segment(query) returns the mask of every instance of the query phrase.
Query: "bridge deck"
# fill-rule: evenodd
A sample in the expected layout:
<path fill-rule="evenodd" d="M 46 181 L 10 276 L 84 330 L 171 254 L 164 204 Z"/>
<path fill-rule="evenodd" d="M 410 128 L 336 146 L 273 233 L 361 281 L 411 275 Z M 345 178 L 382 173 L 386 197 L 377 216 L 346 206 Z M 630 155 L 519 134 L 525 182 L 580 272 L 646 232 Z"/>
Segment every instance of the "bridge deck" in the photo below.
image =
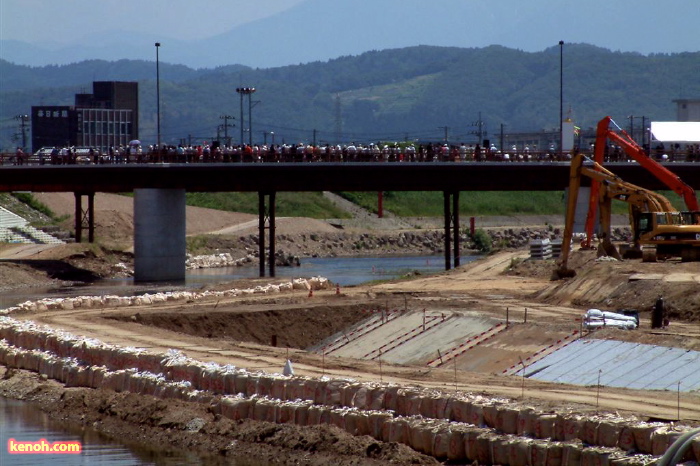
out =
<path fill-rule="evenodd" d="M 130 192 L 138 188 L 183 189 L 192 192 L 240 191 L 257 192 L 301 191 L 467 191 L 551 191 L 562 190 L 568 186 L 569 164 L 565 162 L 507 163 L 490 162 L 470 163 L 439 163 L 312 163 L 143 164 L 82 166 L 78 165 L 46 166 L 13 166 L 0 168 L 0 191 L 73 192 Z M 636 163 L 608 163 L 607 167 L 626 181 L 652 189 L 666 189 L 656 178 Z M 668 167 L 694 188 L 700 186 L 700 164 L 686 163 L 674 163 Z"/>

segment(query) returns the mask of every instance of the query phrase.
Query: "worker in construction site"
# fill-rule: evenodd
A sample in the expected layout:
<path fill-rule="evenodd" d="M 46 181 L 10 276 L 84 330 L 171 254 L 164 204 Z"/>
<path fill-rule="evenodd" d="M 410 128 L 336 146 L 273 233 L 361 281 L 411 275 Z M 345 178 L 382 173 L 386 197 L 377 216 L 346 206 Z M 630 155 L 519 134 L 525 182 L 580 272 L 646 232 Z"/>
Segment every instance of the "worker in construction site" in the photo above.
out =
<path fill-rule="evenodd" d="M 667 327 L 669 324 L 669 319 L 668 319 L 666 306 L 664 300 L 662 296 L 659 296 L 654 305 L 652 309 L 651 320 L 651 329 L 658 329 Z"/>

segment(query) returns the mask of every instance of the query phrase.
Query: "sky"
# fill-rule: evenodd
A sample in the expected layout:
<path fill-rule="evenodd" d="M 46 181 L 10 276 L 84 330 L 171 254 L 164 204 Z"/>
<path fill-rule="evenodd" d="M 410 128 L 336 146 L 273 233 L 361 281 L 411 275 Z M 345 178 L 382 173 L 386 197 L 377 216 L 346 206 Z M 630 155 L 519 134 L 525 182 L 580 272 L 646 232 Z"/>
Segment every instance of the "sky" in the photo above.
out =
<path fill-rule="evenodd" d="M 567 43 L 585 43 L 620 52 L 661 53 L 700 52 L 700 36 L 696 33 L 700 18 L 700 0 L 508 0 L 0 0 L 0 57 L 17 64 L 35 66 L 73 63 L 88 59 L 118 60 L 123 58 L 153 60 L 153 43 L 160 41 L 162 62 L 205 68 L 236 64 L 265 68 L 326 60 L 370 51 L 421 45 L 471 47 L 484 47 L 495 44 L 530 52 L 538 52 L 557 45 L 560 39 Z"/>
<path fill-rule="evenodd" d="M 59 44 L 73 42 L 99 30 L 121 30 L 125 32 L 151 32 L 159 37 L 189 40 L 210 37 L 227 31 L 236 26 L 277 14 L 304 0 L 0 0 L 0 40 L 12 39 L 37 44 L 52 42 Z"/>

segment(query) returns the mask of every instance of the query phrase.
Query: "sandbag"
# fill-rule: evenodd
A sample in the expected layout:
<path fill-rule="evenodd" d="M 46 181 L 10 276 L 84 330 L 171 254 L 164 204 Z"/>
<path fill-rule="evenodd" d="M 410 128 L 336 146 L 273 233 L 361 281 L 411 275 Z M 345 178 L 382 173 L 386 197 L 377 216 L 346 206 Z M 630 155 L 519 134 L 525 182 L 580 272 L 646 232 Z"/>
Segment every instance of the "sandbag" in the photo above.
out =
<path fill-rule="evenodd" d="M 450 448 L 450 440 L 452 435 L 452 431 L 447 423 L 440 424 L 442 425 L 437 426 L 432 429 L 433 435 L 432 456 L 441 460 L 447 459 Z"/>
<path fill-rule="evenodd" d="M 522 436 L 534 436 L 535 432 L 535 424 L 537 417 L 537 415 L 534 409 L 529 407 L 527 408 L 522 408 L 518 414 L 518 418 L 517 435 Z"/>
<path fill-rule="evenodd" d="M 511 438 L 507 437 L 489 436 L 490 444 L 490 456 L 492 459 L 492 464 L 503 465 L 509 465 L 509 455 Z"/>
<path fill-rule="evenodd" d="M 388 442 L 395 442 L 409 445 L 408 444 L 409 436 L 409 426 L 407 420 L 403 418 L 397 418 L 384 423 L 383 426 L 382 433 L 383 441 Z"/>
<path fill-rule="evenodd" d="M 451 461 L 463 460 L 466 458 L 465 445 L 465 439 L 467 428 L 466 426 L 459 424 L 450 425 L 450 432 L 448 442 L 448 446 L 447 459 Z"/>
<path fill-rule="evenodd" d="M 468 404 L 468 422 L 473 425 L 478 427 L 482 427 L 486 425 L 484 418 L 484 408 L 482 404 L 472 402 Z"/>
<path fill-rule="evenodd" d="M 541 414 L 535 417 L 534 434 L 535 437 L 541 439 L 552 439 L 555 435 L 557 416 L 552 414 Z"/>
<path fill-rule="evenodd" d="M 259 394 L 258 387 L 260 380 L 260 376 L 256 374 L 248 374 L 246 381 L 245 392 L 244 392 L 247 396 L 251 396 Z"/>
<path fill-rule="evenodd" d="M 326 384 L 324 389 L 323 396 L 323 404 L 331 406 L 341 406 L 343 397 L 343 387 L 345 383 L 341 381 L 331 381 Z"/>
<path fill-rule="evenodd" d="M 507 406 L 500 406 L 497 413 L 496 422 L 496 428 L 497 430 L 506 434 L 516 434 L 518 431 L 518 420 L 520 412 L 519 409 Z"/>
<path fill-rule="evenodd" d="M 368 404 L 369 406 L 368 400 L 371 396 L 371 390 L 365 386 L 361 386 L 354 392 L 353 397 L 351 402 L 351 406 L 360 409 L 368 409 Z"/>
<path fill-rule="evenodd" d="M 635 426 L 631 426 L 631 429 L 634 436 L 636 448 L 640 453 L 651 454 L 652 452 L 652 438 L 653 434 L 658 427 L 653 425 L 644 424 L 640 424 Z"/>
<path fill-rule="evenodd" d="M 530 462 L 532 458 L 532 450 L 533 444 L 532 440 L 515 438 L 508 442 L 508 464 L 511 466 L 531 466 Z"/>
<path fill-rule="evenodd" d="M 550 443 L 547 447 L 546 466 L 563 466 L 563 459 L 564 449 L 562 443 Z"/>
<path fill-rule="evenodd" d="M 394 385 L 390 385 L 385 388 L 384 401 L 384 409 L 393 411 L 398 412 L 398 402 L 399 394 L 401 387 Z"/>
<path fill-rule="evenodd" d="M 529 466 L 546 466 L 547 462 L 548 454 L 548 448 L 550 444 L 544 442 L 538 441 L 530 443 L 530 447 Z"/>
<path fill-rule="evenodd" d="M 654 431 L 652 435 L 652 454 L 656 456 L 662 456 L 666 451 L 683 433 L 668 427 L 662 427 Z"/>
<path fill-rule="evenodd" d="M 374 412 L 369 413 L 369 427 L 370 431 L 369 435 L 378 440 L 383 440 L 383 428 L 384 424 L 392 422 L 393 417 L 390 413 L 377 411 L 372 411 Z"/>
<path fill-rule="evenodd" d="M 356 383 L 348 383 L 342 385 L 341 390 L 341 405 L 345 407 L 352 407 L 354 406 L 353 402 L 355 395 L 360 389 L 365 388 L 362 384 Z"/>
<path fill-rule="evenodd" d="M 494 436 L 490 434 L 486 433 L 482 433 L 476 437 L 475 442 L 475 457 L 474 461 L 478 461 L 479 464 L 495 464 L 493 460 L 492 453 L 491 443 Z"/>
<path fill-rule="evenodd" d="M 259 396 L 272 396 L 272 388 L 274 380 L 271 376 L 266 375 L 262 375 L 257 377 L 257 387 L 255 392 L 248 391 L 249 395 L 256 394 Z M 249 378 L 250 383 L 251 378 Z"/>
<path fill-rule="evenodd" d="M 500 405 L 491 403 L 483 405 L 483 411 L 484 421 L 485 425 L 492 428 L 496 428 L 497 424 L 497 418 L 498 412 Z"/>
<path fill-rule="evenodd" d="M 587 419 L 583 421 L 583 427 L 582 434 L 580 438 L 585 444 L 592 445 L 598 445 L 598 429 L 599 421 L 595 419 Z"/>
<path fill-rule="evenodd" d="M 278 377 L 274 377 L 272 381 L 271 394 L 272 397 L 281 400 L 287 400 L 287 386 L 289 382 L 286 378 Z"/>
<path fill-rule="evenodd" d="M 308 411 L 310 406 L 309 402 L 303 402 L 298 404 L 294 414 L 294 422 L 296 425 L 303 426 L 309 425 L 308 422 Z"/>
<path fill-rule="evenodd" d="M 562 466 L 580 466 L 581 462 L 581 448 L 577 445 L 569 443 L 562 445 Z"/>
<path fill-rule="evenodd" d="M 620 445 L 620 437 L 623 426 L 621 423 L 612 421 L 601 421 L 598 426 L 598 442 L 601 446 L 608 447 L 619 447 L 626 451 L 633 448 L 633 444 L 627 450 Z"/>
<path fill-rule="evenodd" d="M 565 418 L 564 421 L 564 440 L 569 441 L 581 439 L 583 430 L 584 422 L 580 417 L 571 415 Z"/>
<path fill-rule="evenodd" d="M 331 424 L 345 431 L 345 421 L 346 409 L 330 409 L 330 424 Z"/>

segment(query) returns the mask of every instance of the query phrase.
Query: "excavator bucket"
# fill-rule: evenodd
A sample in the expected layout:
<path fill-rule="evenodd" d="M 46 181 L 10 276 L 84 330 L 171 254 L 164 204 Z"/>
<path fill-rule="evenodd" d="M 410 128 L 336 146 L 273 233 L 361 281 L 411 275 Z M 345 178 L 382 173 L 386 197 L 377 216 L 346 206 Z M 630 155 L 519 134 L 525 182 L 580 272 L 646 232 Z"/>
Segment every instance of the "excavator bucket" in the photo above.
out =
<path fill-rule="evenodd" d="M 576 276 L 576 271 L 565 266 L 561 266 L 553 271 L 551 278 L 552 282 L 553 281 L 559 280 L 567 278 L 572 278 Z"/>

